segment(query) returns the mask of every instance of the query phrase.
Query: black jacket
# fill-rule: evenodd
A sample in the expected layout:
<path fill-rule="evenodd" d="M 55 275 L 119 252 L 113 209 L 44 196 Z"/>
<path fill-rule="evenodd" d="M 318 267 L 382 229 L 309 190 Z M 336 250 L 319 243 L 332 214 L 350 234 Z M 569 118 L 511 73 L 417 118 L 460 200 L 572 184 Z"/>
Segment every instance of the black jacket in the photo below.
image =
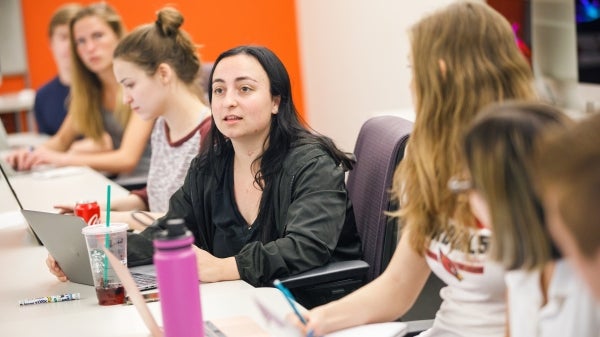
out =
<path fill-rule="evenodd" d="M 240 278 L 255 286 L 266 285 L 276 278 L 299 273 L 325 264 L 331 261 L 361 258 L 361 245 L 356 229 L 353 209 L 346 190 L 344 169 L 323 149 L 318 145 L 306 144 L 292 148 L 283 163 L 281 172 L 275 178 L 274 198 L 275 227 L 279 237 L 273 241 L 265 243 L 258 241 L 247 243 L 235 256 Z M 155 224 L 144 231 L 138 236 L 130 236 L 128 247 L 130 265 L 140 264 L 140 259 L 147 261 L 152 254 L 152 239 L 155 232 L 165 227 L 167 219 L 176 218 L 183 218 L 194 236 L 196 245 L 212 253 L 214 230 L 211 219 L 211 206 L 215 199 L 215 190 L 218 182 L 212 165 L 200 166 L 197 158 L 192 162 L 183 186 L 171 197 L 168 213 Z"/>

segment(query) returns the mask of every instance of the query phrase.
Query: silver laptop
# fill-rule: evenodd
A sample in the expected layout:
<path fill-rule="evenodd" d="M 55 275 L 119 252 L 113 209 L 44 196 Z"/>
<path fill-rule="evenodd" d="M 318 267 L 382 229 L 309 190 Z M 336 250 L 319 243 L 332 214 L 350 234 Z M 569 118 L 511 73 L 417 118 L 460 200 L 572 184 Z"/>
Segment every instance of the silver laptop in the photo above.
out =
<path fill-rule="evenodd" d="M 84 236 L 81 231 L 87 224 L 79 217 L 72 215 L 57 214 L 53 213 L 25 210 L 14 189 L 7 174 L 2 166 L 0 166 L 0 179 L 4 178 L 27 223 L 38 243 L 45 246 L 49 252 L 57 261 L 69 279 L 74 282 L 93 286 L 93 279 Z M 156 274 L 153 264 L 133 267 L 129 269 L 140 290 L 153 289 L 157 287 Z"/>
<path fill-rule="evenodd" d="M 88 225 L 78 216 L 35 211 L 29 210 L 22 210 L 21 212 L 34 232 L 49 252 L 58 263 L 63 271 L 70 281 L 93 286 L 93 278 L 85 240 L 81 230 Z M 156 288 L 156 276 L 155 269 L 153 265 L 131 267 L 129 269 L 140 290 L 144 290 Z"/>

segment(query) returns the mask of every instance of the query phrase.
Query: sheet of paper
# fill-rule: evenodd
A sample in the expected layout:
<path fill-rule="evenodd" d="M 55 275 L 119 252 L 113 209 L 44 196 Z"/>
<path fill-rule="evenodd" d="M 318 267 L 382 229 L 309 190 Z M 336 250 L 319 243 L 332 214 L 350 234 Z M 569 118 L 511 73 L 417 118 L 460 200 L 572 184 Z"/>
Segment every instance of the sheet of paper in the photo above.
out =
<path fill-rule="evenodd" d="M 390 337 L 398 337 L 406 335 L 407 326 L 405 323 L 399 322 L 388 322 L 386 323 L 382 323 L 370 324 L 364 325 L 342 330 L 332 333 L 326 335 L 326 337 L 362 337 L 367 336 Z"/>
<path fill-rule="evenodd" d="M 324 337 L 363 337 L 367 336 L 388 337 L 400 337 L 405 335 L 407 330 L 407 324 L 400 322 L 388 322 L 386 323 L 369 324 L 351 328 L 328 334 Z M 285 331 L 279 335 L 291 336 L 298 331 L 289 324 L 286 320 L 279 317 L 279 315 L 272 311 L 268 304 L 255 297 L 254 301 L 270 328 L 280 332 Z"/>
<path fill-rule="evenodd" d="M 264 330 L 251 318 L 247 316 L 235 316 L 233 317 L 227 317 L 216 319 L 209 320 L 226 336 L 229 337 L 270 337 L 271 335 Z"/>

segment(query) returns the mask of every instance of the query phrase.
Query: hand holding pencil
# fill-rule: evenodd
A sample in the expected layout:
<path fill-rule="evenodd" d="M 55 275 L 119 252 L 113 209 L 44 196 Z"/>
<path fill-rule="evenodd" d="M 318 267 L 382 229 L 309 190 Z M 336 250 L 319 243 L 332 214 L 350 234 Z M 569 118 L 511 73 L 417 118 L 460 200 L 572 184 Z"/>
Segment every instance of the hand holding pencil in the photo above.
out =
<path fill-rule="evenodd" d="M 273 283 L 274 286 L 281 291 L 290 305 L 299 321 L 305 326 L 307 325 L 307 321 L 297 308 L 295 299 L 289 289 L 283 285 L 279 279 L 275 279 Z M 306 337 L 313 337 L 313 331 L 309 329 L 306 333 Z"/>

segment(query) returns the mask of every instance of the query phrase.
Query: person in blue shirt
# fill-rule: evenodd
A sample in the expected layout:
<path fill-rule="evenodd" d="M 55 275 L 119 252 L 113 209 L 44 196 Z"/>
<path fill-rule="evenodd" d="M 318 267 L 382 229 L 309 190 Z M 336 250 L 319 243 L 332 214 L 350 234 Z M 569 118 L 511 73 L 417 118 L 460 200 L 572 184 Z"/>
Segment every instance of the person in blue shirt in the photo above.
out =
<path fill-rule="evenodd" d="M 39 88 L 36 94 L 34 106 L 34 110 L 38 131 L 43 134 L 54 135 L 60 127 L 67 113 L 69 89 L 71 77 L 70 43 L 69 32 L 69 22 L 81 7 L 78 3 L 69 3 L 58 8 L 53 14 L 49 24 L 48 31 L 50 43 L 50 48 L 57 68 L 58 74 L 52 79 Z"/>

